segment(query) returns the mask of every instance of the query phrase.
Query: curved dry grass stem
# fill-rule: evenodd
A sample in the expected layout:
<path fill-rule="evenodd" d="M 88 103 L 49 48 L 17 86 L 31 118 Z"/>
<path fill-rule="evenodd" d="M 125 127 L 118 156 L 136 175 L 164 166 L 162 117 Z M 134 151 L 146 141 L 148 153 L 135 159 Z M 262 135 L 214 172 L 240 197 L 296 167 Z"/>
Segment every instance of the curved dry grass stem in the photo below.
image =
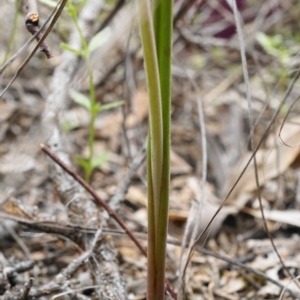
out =
<path fill-rule="evenodd" d="M 225 204 L 227 200 L 245 173 L 257 152 L 266 138 L 269 132 L 280 112 L 285 103 L 286 103 L 287 99 L 290 95 L 296 83 L 296 82 L 300 76 L 300 69 L 298 69 L 297 73 L 296 73 L 288 87 L 286 92 L 283 98 L 275 112 L 272 117 L 266 129 L 252 153 L 248 161 L 243 169 L 229 190 L 224 199 L 215 213 L 196 241 L 194 242 L 192 253 L 189 255 L 192 256 L 195 250 L 196 244 L 204 235 L 208 230 L 218 214 Z"/>
<path fill-rule="evenodd" d="M 205 200 L 206 194 L 206 187 L 208 159 L 207 158 L 207 144 L 206 133 L 205 120 L 202 100 L 200 95 L 200 91 L 197 84 L 194 79 L 189 76 L 187 71 L 187 75 L 195 91 L 197 96 L 197 103 L 199 122 L 201 134 L 202 160 L 202 176 L 200 184 L 201 186 L 201 193 L 200 197 L 198 197 L 195 209 L 191 207 L 183 239 L 181 246 L 182 246 L 180 260 L 180 273 L 181 281 L 178 296 L 179 300 L 183 299 L 185 283 L 185 277 L 187 268 L 190 261 L 192 257 L 191 253 L 193 249 L 195 243 L 198 239 L 199 231 L 201 220 L 201 216 L 203 204 Z M 184 250 L 186 247 L 187 238 L 190 232 L 190 227 L 194 221 L 194 227 L 192 230 L 192 235 L 190 239 L 187 254 L 187 259 L 183 267 L 181 267 Z"/>
<path fill-rule="evenodd" d="M 298 276 L 290 280 L 285 286 L 282 291 L 280 296 L 278 300 L 281 300 L 286 290 L 288 290 L 288 286 L 293 282 L 295 281 L 296 283 L 299 278 L 300 280 L 300 275 L 298 275 Z"/>
<path fill-rule="evenodd" d="M 251 94 L 251 88 L 249 78 L 244 40 L 242 27 L 241 23 L 242 23 L 241 17 L 237 7 L 236 0 L 232 1 L 232 6 L 239 40 L 240 50 L 245 84 L 246 84 L 247 97 L 248 107 L 248 113 L 250 133 L 250 149 L 252 152 L 254 148 L 254 137 L 253 139 L 254 129 L 253 112 Z M 259 180 L 258 170 L 256 158 L 256 155 L 253 151 L 253 156 L 255 177 L 256 184 L 257 190 L 257 195 L 259 202 L 260 209 L 265 230 L 267 233 L 268 237 L 277 256 L 286 273 L 292 278 L 294 277 L 286 266 L 284 262 L 279 253 L 272 236 L 268 228 L 267 222 L 265 218 L 261 195 Z M 300 289 L 300 285 L 297 280 L 296 283 Z"/>

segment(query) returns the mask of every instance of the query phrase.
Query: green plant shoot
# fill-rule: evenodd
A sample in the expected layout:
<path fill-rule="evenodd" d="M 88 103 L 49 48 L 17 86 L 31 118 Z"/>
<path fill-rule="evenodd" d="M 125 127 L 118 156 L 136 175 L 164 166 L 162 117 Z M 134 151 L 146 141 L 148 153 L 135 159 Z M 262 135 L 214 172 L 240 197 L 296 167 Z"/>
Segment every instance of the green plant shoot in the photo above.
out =
<path fill-rule="evenodd" d="M 74 49 L 68 45 L 63 43 L 61 44 L 61 48 L 74 54 L 83 57 L 86 63 L 89 77 L 89 97 L 74 90 L 70 90 L 70 95 L 74 102 L 84 107 L 90 114 L 89 135 L 88 139 L 89 153 L 87 158 L 77 156 L 76 159 L 79 165 L 83 168 L 85 180 L 89 182 L 94 169 L 100 166 L 108 160 L 108 153 L 101 154 L 98 156 L 94 156 L 95 128 L 95 123 L 98 112 L 115 108 L 123 104 L 123 101 L 119 101 L 105 105 L 101 105 L 96 102 L 95 92 L 95 88 L 92 69 L 90 63 L 90 56 L 91 52 L 101 45 L 108 38 L 109 34 L 108 30 L 104 30 L 94 36 L 88 44 L 83 35 L 78 22 L 78 9 L 84 4 L 86 0 L 80 0 L 77 4 L 73 4 L 70 0 L 67 5 L 67 11 L 71 17 L 75 25 L 81 40 L 81 44 L 82 50 Z"/>
<path fill-rule="evenodd" d="M 147 155 L 148 185 L 148 275 L 147 300 L 160 300 L 164 299 L 165 286 L 165 266 L 166 242 L 168 223 L 169 190 L 170 172 L 170 117 L 171 95 L 171 60 L 172 38 L 172 26 L 173 22 L 172 18 L 173 4 L 171 0 L 153 1 L 152 14 L 148 0 L 138 0 L 137 3 L 140 32 L 143 49 L 146 74 L 150 105 L 149 108 L 149 126 Z"/>

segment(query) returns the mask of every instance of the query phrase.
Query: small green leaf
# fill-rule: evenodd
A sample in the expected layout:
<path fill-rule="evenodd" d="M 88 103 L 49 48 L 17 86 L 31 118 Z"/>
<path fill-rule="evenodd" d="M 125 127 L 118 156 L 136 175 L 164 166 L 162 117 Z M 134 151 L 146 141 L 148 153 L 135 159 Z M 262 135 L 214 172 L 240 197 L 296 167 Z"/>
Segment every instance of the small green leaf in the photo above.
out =
<path fill-rule="evenodd" d="M 84 107 L 89 111 L 91 111 L 91 104 L 89 98 L 85 95 L 72 89 L 71 89 L 69 93 L 71 98 L 72 98 L 74 102 Z"/>
<path fill-rule="evenodd" d="M 103 153 L 97 156 L 92 159 L 92 169 L 94 169 L 102 165 L 108 160 L 109 154 L 107 153 Z"/>
<path fill-rule="evenodd" d="M 84 56 L 84 54 L 82 50 L 78 50 L 71 47 L 67 44 L 65 43 L 61 43 L 60 46 L 62 49 L 70 52 L 76 55 L 80 56 Z"/>
<path fill-rule="evenodd" d="M 107 27 L 101 31 L 94 36 L 90 41 L 88 47 L 88 49 L 90 53 L 102 45 L 108 40 L 111 35 L 111 29 L 108 27 Z"/>
<path fill-rule="evenodd" d="M 124 104 L 124 101 L 116 101 L 116 102 L 105 104 L 100 106 L 100 110 L 98 111 L 103 111 L 108 110 L 119 107 L 120 106 Z"/>
<path fill-rule="evenodd" d="M 80 156 L 76 156 L 75 158 L 77 163 L 85 170 L 90 170 L 90 168 L 89 161 L 86 159 Z"/>
<path fill-rule="evenodd" d="M 277 36 L 273 37 L 269 36 L 264 33 L 260 32 L 259 31 L 256 35 L 256 38 L 258 42 L 265 51 L 268 54 L 274 56 L 279 56 L 279 52 L 278 47 L 280 42 L 279 41 L 279 37 Z"/>

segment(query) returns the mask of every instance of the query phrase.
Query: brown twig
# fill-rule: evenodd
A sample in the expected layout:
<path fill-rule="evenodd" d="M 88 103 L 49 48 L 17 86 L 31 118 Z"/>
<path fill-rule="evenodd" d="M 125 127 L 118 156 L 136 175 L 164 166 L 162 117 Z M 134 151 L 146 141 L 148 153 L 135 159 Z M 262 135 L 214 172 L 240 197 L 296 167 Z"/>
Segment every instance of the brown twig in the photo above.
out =
<path fill-rule="evenodd" d="M 41 144 L 41 150 L 45 153 L 54 161 L 66 172 L 71 176 L 81 185 L 89 192 L 94 199 L 96 204 L 99 205 L 105 209 L 109 215 L 109 216 L 113 218 L 136 245 L 144 256 L 147 256 L 147 252 L 146 250 L 135 236 L 126 225 L 124 222 L 110 206 L 100 197 L 92 187 L 88 184 L 76 173 L 72 170 L 53 152 L 52 152 L 50 148 L 43 144 Z M 166 280 L 166 286 L 168 291 L 174 300 L 178 298 L 171 284 Z"/>
<path fill-rule="evenodd" d="M 56 7 L 49 16 L 45 22 L 41 27 L 38 32 L 37 32 L 21 47 L 6 63 L 0 67 L 0 76 L 6 69 L 6 68 L 10 66 L 15 60 L 18 57 L 27 49 L 31 42 L 35 39 L 38 34 L 44 30 L 49 22 L 53 16 L 56 10 Z"/>
<path fill-rule="evenodd" d="M 36 0 L 28 0 L 27 3 L 26 7 L 29 11 L 25 18 L 25 25 L 28 31 L 33 35 L 35 35 L 39 30 L 39 18 L 38 9 L 37 5 Z M 53 57 L 53 55 L 50 49 L 45 41 L 43 41 L 40 46 L 40 50 L 45 53 L 46 57 L 49 59 Z M 40 41 L 44 33 L 40 32 L 35 37 L 38 42 Z"/>
<path fill-rule="evenodd" d="M 27 283 L 25 284 L 25 288 L 23 294 L 21 298 L 21 300 L 27 300 L 28 298 L 28 297 L 30 290 L 32 287 L 34 279 L 31 277 Z"/>
<path fill-rule="evenodd" d="M 96 228 L 87 228 L 79 226 L 75 226 L 71 224 L 61 224 L 56 222 L 50 221 L 45 221 L 31 220 L 20 217 L 0 211 L 0 217 L 3 218 L 13 220 L 32 229 L 36 229 L 42 232 L 58 234 L 70 238 L 70 236 L 74 236 L 74 234 L 79 232 L 84 233 L 95 234 L 98 229 Z M 235 259 L 218 254 L 202 247 L 197 246 L 195 249 L 196 251 L 205 255 L 211 256 L 217 259 L 222 260 L 228 263 L 228 265 L 224 265 L 220 267 L 220 271 L 221 271 L 233 265 L 245 270 L 258 276 L 263 279 L 272 283 L 279 287 L 282 290 L 285 286 L 278 281 L 277 281 L 263 273 L 262 272 L 250 267 L 245 264 L 246 260 L 253 259 L 253 255 L 247 256 L 242 259 L 240 258 Z M 106 233 L 117 236 L 126 234 L 124 231 L 108 228 L 102 228 L 103 233 Z M 168 238 L 167 242 L 169 244 L 181 247 L 181 242 L 177 240 L 172 238 Z M 144 233 L 134 233 L 138 238 L 142 240 L 147 240 L 147 235 Z M 295 294 L 292 290 L 288 289 L 287 290 L 294 299 L 299 298 L 299 295 Z M 71 268 L 67 267 L 65 273 Z"/>
<path fill-rule="evenodd" d="M 122 8 L 125 3 L 125 0 L 119 0 L 116 4 L 115 6 L 106 18 L 102 23 L 99 28 L 96 32 L 99 32 L 105 28 L 111 21 L 115 16 L 120 9 Z"/>

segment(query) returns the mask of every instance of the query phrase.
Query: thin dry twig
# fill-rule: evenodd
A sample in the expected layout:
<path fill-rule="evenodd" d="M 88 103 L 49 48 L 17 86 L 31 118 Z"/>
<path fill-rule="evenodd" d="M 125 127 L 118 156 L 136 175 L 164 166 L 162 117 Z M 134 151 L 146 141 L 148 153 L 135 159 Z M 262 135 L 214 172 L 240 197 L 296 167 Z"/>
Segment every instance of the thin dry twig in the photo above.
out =
<path fill-rule="evenodd" d="M 27 283 L 25 284 L 25 288 L 23 294 L 21 298 L 21 300 L 27 300 L 28 298 L 29 293 L 32 287 L 34 280 L 35 279 L 31 277 Z"/>
<path fill-rule="evenodd" d="M 35 39 L 38 34 L 44 30 L 48 23 L 52 18 L 58 7 L 59 3 L 58 3 L 57 7 L 54 9 L 43 25 L 39 30 L 39 31 L 34 34 L 16 53 L 0 68 L 0 76 L 6 69 L 6 68 L 10 66 L 15 60 L 18 57 L 27 49 L 31 42 Z"/>
<path fill-rule="evenodd" d="M 229 190 L 224 199 L 215 213 L 201 234 L 197 240 L 196 240 L 194 246 L 201 239 L 208 230 L 212 223 L 213 222 L 220 211 L 224 206 L 227 200 L 245 173 L 257 152 L 266 138 L 271 128 L 279 114 L 287 99 L 291 93 L 295 84 L 297 80 L 300 76 L 300 69 L 298 69 L 297 72 L 290 83 L 284 96 L 278 107 L 272 117 L 266 129 L 254 150 L 253 151 L 248 161 L 243 169 Z M 193 253 L 190 254 L 193 255 Z"/>
<path fill-rule="evenodd" d="M 26 245 L 16 232 L 13 227 L 8 226 L 4 223 L 2 223 L 2 225 L 5 229 L 13 238 L 17 243 L 23 251 L 27 258 L 31 260 L 31 254 L 27 246 Z"/>
<path fill-rule="evenodd" d="M 233 0 L 232 4 L 234 15 L 237 31 L 239 42 L 243 69 L 244 79 L 246 86 L 246 90 L 248 106 L 248 115 L 250 131 L 250 146 L 252 152 L 254 148 L 254 129 L 253 110 L 252 105 L 251 90 L 248 71 L 246 55 L 242 26 L 241 25 L 241 18 L 237 7 L 236 0 Z M 276 247 L 272 236 L 268 228 L 267 222 L 265 218 L 262 202 L 259 180 L 258 170 L 256 156 L 255 152 L 253 157 L 254 165 L 255 178 L 257 190 L 256 190 L 263 222 L 265 230 L 266 231 L 273 248 L 279 260 L 285 271 L 289 276 L 290 278 L 294 278 L 294 277 L 286 266 L 281 256 L 278 251 L 277 247 Z M 296 280 L 297 287 L 300 287 L 300 283 Z"/>
<path fill-rule="evenodd" d="M 124 222 L 98 194 L 97 194 L 95 190 L 80 177 L 77 173 L 72 170 L 53 152 L 52 152 L 50 148 L 43 144 L 41 144 L 41 148 L 44 153 L 45 153 L 54 161 L 66 172 L 70 175 L 81 185 L 88 191 L 95 200 L 95 204 L 99 205 L 105 209 L 109 215 L 109 216 L 113 218 L 128 235 L 144 255 L 148 254 L 147 253 L 146 250 L 140 243 L 128 228 Z"/>
<path fill-rule="evenodd" d="M 45 32 L 40 39 L 35 47 L 32 51 L 27 57 L 18 69 L 17 71 L 11 80 L 8 84 L 4 89 L 0 95 L 0 99 L 2 97 L 21 72 L 36 52 L 45 39 L 48 35 L 56 23 L 56 22 L 60 16 L 68 0 L 61 0 L 58 4 L 55 9 L 56 12 L 50 24 Z M 59 9 L 56 11 L 57 7 Z"/>
<path fill-rule="evenodd" d="M 109 216 L 113 218 L 131 239 L 135 244 L 144 256 L 147 256 L 147 252 L 146 250 L 127 226 L 114 210 L 112 210 L 110 206 L 100 197 L 92 187 L 88 184 L 76 173 L 72 170 L 54 153 L 45 145 L 41 143 L 41 150 L 45 153 L 54 161 L 66 172 L 78 182 L 85 189 L 89 192 L 94 199 L 96 204 L 99 205 L 105 209 L 109 215 Z M 168 291 L 174 300 L 177 298 L 176 294 L 171 284 L 166 280 L 166 286 Z"/>
<path fill-rule="evenodd" d="M 86 233 L 95 234 L 100 230 L 96 228 L 87 228 L 70 224 L 61 224 L 56 222 L 46 221 L 30 220 L 10 214 L 0 212 L 0 217 L 16 221 L 33 229 L 37 229 L 41 231 L 41 232 L 58 234 L 60 235 L 69 237 L 71 235 L 79 232 Z M 194 250 L 198 252 L 227 262 L 229 265 L 234 265 L 256 275 L 265 280 L 274 284 L 283 290 L 284 288 L 291 296 L 295 298 L 299 298 L 299 296 L 285 286 L 279 282 L 259 271 L 248 266 L 243 263 L 244 259 L 243 260 L 230 258 L 201 247 L 197 246 Z M 78 260 L 72 262 L 64 271 L 65 276 L 68 274 L 68 279 L 73 272 L 69 271 L 80 261 L 84 261 L 84 257 L 88 254 L 86 252 L 77 259 Z M 122 235 L 126 235 L 125 231 L 107 228 L 102 228 L 101 231 L 105 233 L 118 236 Z M 172 238 L 168 238 L 167 242 L 169 244 L 181 247 L 181 242 L 176 239 Z M 139 239 L 143 240 L 147 240 L 147 233 L 134 233 Z M 34 262 L 30 262 L 29 266 L 32 268 Z M 24 271 L 28 270 L 23 267 L 22 270 Z M 20 267 L 17 269 L 19 273 Z M 94 241 L 96 240 L 96 234 L 95 236 Z"/>
<path fill-rule="evenodd" d="M 191 224 L 194 220 L 195 222 L 194 227 L 192 231 L 192 236 L 191 236 L 188 248 L 187 259 L 181 271 L 181 277 L 180 296 L 182 300 L 183 298 L 185 283 L 185 277 L 187 268 L 191 258 L 190 254 L 192 251 L 195 242 L 198 238 L 201 219 L 201 212 L 206 195 L 206 186 L 205 188 L 207 177 L 207 164 L 208 166 L 207 157 L 207 146 L 206 131 L 202 100 L 200 96 L 200 92 L 198 86 L 194 80 L 190 76 L 190 80 L 195 91 L 197 96 L 197 100 L 198 114 L 201 133 L 202 159 L 202 168 L 201 191 L 201 196 L 197 198 L 196 208 L 191 207 L 189 216 L 187 224 Z M 186 227 L 184 238 L 182 244 L 182 251 L 181 258 L 182 260 L 183 250 L 187 247 L 185 245 L 188 233 L 188 227 Z"/>

